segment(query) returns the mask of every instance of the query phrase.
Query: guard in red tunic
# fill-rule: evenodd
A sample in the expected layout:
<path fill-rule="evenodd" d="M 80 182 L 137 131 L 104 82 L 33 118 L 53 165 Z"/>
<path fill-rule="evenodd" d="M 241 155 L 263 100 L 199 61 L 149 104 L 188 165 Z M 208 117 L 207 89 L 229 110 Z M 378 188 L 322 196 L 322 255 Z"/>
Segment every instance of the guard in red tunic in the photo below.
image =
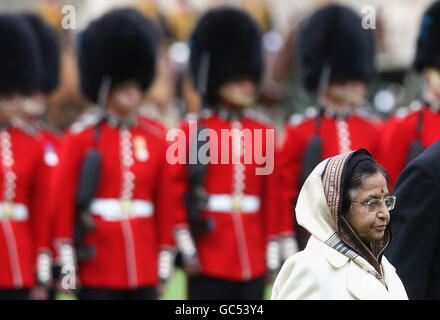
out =
<path fill-rule="evenodd" d="M 31 28 L 22 17 L 8 15 L 0 15 L 0 120 L 1 124 L 0 133 L 0 249 L 0 299 L 29 299 L 30 289 L 43 279 L 39 277 L 46 271 L 36 267 L 48 264 L 46 253 L 49 248 L 46 226 L 49 224 L 47 169 L 44 163 L 42 146 L 32 135 L 11 123 L 11 119 L 18 113 L 24 100 L 24 96 L 32 92 L 37 84 L 38 70 L 38 47 Z"/>
<path fill-rule="evenodd" d="M 294 209 L 300 188 L 314 167 L 323 159 L 358 148 L 367 148 L 375 157 L 377 155 L 381 121 L 372 115 L 363 107 L 366 91 L 366 85 L 375 75 L 374 57 L 376 52 L 372 30 L 363 29 L 361 17 L 352 10 L 342 5 L 333 4 L 324 7 L 313 14 L 305 21 L 299 32 L 299 54 L 302 83 L 309 91 L 317 95 L 318 107 L 308 108 L 304 115 L 294 114 L 286 127 L 286 134 L 280 152 L 280 199 L 284 216 L 290 216 L 290 220 L 294 223 Z M 296 224 L 295 229 L 300 249 L 304 248 L 310 235 L 300 226 Z"/>
<path fill-rule="evenodd" d="M 423 17 L 417 44 L 414 68 L 420 73 L 422 80 L 422 97 L 421 101 L 415 101 L 407 108 L 402 108 L 398 110 L 396 114 L 388 123 L 382 136 L 380 148 L 380 159 L 384 167 L 388 171 L 393 185 L 403 168 L 420 153 L 440 138 L 440 90 L 440 39 L 438 39 L 438 33 L 440 30 L 440 1 L 436 1 L 428 8 Z"/>
<path fill-rule="evenodd" d="M 178 150 L 180 177 L 179 183 L 181 196 L 180 209 L 185 210 L 196 242 L 196 252 L 189 236 L 183 232 L 178 234 L 177 239 L 184 264 L 194 260 L 194 255 L 200 260 L 199 268 L 191 268 L 188 283 L 188 299 L 262 299 L 268 267 L 266 256 L 268 244 L 277 240 L 278 232 L 277 216 L 276 181 L 274 174 L 274 157 L 275 135 L 273 127 L 259 119 L 249 108 L 256 102 L 257 87 L 263 71 L 263 55 L 261 43 L 261 33 L 255 21 L 245 12 L 232 8 L 219 8 L 208 12 L 201 19 L 192 34 L 190 41 L 191 52 L 190 71 L 195 86 L 204 99 L 204 107 L 198 119 L 189 119 L 177 132 L 176 146 L 183 141 L 183 149 Z"/>
<path fill-rule="evenodd" d="M 62 141 L 62 133 L 49 127 L 43 120 L 46 111 L 48 96 L 57 86 L 59 82 L 60 50 L 59 40 L 55 30 L 39 16 L 35 14 L 25 14 L 23 16 L 32 29 L 38 45 L 39 52 L 35 53 L 39 58 L 39 69 L 37 85 L 32 93 L 27 96 L 17 117 L 13 120 L 14 126 L 18 127 L 27 132 L 41 142 L 44 156 L 44 161 L 49 170 L 47 179 L 49 183 L 49 187 L 53 189 L 53 170 L 59 162 L 59 153 Z M 46 233 L 48 239 L 50 250 L 40 255 L 46 255 L 46 259 L 40 259 L 39 273 L 38 275 L 40 283 L 50 288 L 50 298 L 55 298 L 55 292 L 52 286 L 55 283 L 51 280 L 58 277 L 55 266 L 51 271 L 51 263 L 54 259 L 56 254 L 52 243 L 53 231 L 54 212 L 48 208 L 53 208 L 53 203 L 54 197 L 50 197 L 50 202 L 47 207 L 51 216 L 49 224 L 42 226 L 47 228 Z M 53 190 L 49 189 L 47 194 L 52 194 Z"/>
<path fill-rule="evenodd" d="M 54 128 L 50 127 L 44 120 L 46 113 L 48 97 L 57 87 L 59 83 L 60 63 L 60 45 L 58 36 L 55 30 L 39 16 L 35 14 L 27 14 L 23 16 L 33 29 L 38 44 L 40 55 L 38 86 L 27 98 L 16 122 L 17 125 L 22 125 L 25 129 L 34 131 L 36 136 L 42 141 L 44 150 L 45 161 L 48 166 L 54 167 L 58 162 L 60 148 L 61 146 L 63 133 Z"/>
<path fill-rule="evenodd" d="M 79 61 L 81 89 L 89 99 L 104 108 L 102 117 L 97 117 L 94 124 L 75 123 L 66 135 L 55 176 L 55 184 L 58 191 L 56 210 L 57 215 L 55 231 L 61 265 L 62 286 L 72 285 L 70 274 L 77 256 L 79 272 L 79 299 L 156 299 L 158 286 L 169 278 L 172 272 L 174 250 L 173 226 L 179 221 L 169 206 L 175 202 L 171 174 L 166 158 L 166 141 L 158 128 L 137 120 L 136 109 L 141 104 L 143 94 L 154 78 L 156 62 L 157 42 L 154 26 L 149 20 L 133 9 L 119 9 L 108 13 L 91 23 L 79 37 Z M 84 201 L 82 195 L 92 192 L 91 201 Z M 90 165 L 100 164 L 93 170 L 87 171 Z"/>

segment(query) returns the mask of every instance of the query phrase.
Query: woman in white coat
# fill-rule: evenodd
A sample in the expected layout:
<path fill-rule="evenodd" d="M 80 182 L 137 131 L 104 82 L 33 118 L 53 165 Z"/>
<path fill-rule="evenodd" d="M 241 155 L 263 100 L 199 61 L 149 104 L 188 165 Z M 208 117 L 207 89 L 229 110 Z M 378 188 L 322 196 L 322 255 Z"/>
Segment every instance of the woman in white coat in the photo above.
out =
<path fill-rule="evenodd" d="M 390 215 L 389 211 L 393 209 L 396 199 L 388 194 L 387 175 L 364 148 L 323 160 L 313 171 L 301 189 L 295 210 L 298 223 L 310 232 L 311 236 L 305 249 L 289 258 L 284 264 L 274 283 L 272 299 L 390 299 L 408 299 L 405 289 L 394 268 L 382 254 L 391 241 L 391 237 L 389 225 Z"/>

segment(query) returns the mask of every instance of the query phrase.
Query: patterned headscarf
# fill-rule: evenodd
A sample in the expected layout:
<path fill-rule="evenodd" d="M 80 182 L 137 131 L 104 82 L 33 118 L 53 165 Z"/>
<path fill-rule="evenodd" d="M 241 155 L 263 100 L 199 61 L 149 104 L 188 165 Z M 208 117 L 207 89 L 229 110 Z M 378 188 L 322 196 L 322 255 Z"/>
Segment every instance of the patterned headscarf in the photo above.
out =
<path fill-rule="evenodd" d="M 352 173 L 355 167 L 364 161 L 374 161 L 369 152 L 363 148 L 359 150 L 342 154 L 329 159 L 322 174 L 322 185 L 332 219 L 336 226 L 336 232 L 324 242 L 329 246 L 353 260 L 359 262 L 360 257 L 373 266 L 376 272 L 375 275 L 378 279 L 382 279 L 382 273 L 380 267 L 381 259 L 384 251 L 389 244 L 391 239 L 391 234 L 389 224 L 386 229 L 384 237 L 380 240 L 372 243 L 371 248 L 364 243 L 360 238 L 358 234 L 342 214 L 343 197 Z"/>

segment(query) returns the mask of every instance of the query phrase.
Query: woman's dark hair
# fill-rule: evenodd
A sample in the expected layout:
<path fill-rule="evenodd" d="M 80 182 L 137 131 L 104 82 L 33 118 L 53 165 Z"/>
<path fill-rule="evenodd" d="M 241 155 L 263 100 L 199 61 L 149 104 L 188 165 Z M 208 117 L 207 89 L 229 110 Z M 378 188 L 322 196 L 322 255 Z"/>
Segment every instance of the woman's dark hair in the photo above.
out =
<path fill-rule="evenodd" d="M 371 160 L 359 162 L 351 172 L 349 178 L 348 176 L 347 184 L 344 189 L 342 208 L 342 214 L 344 215 L 348 212 L 350 208 L 353 195 L 353 192 L 355 192 L 360 188 L 367 178 L 376 174 L 381 173 L 385 178 L 388 185 L 389 181 L 389 177 L 387 173 L 384 168 L 380 165 L 371 157 Z"/>

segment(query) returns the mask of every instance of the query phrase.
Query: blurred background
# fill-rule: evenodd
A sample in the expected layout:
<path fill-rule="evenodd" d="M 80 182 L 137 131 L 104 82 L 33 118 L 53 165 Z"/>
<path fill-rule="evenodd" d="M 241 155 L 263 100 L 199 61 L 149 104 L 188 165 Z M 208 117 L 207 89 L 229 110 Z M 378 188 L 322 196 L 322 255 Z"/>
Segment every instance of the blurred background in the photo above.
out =
<path fill-rule="evenodd" d="M 409 69 L 414 54 L 416 37 L 418 32 L 422 13 L 433 0 L 343 0 L 337 1 L 319 0 L 118 0 L 0 0 L 0 12 L 34 11 L 39 13 L 59 31 L 63 45 L 62 83 L 50 100 L 49 124 L 64 130 L 82 112 L 87 109 L 87 102 L 81 96 L 78 90 L 78 80 L 76 68 L 75 43 L 76 36 L 93 19 L 114 7 L 133 6 L 155 20 L 162 33 L 162 45 L 161 60 L 155 85 L 148 91 L 144 111 L 160 118 L 170 127 L 174 126 L 181 113 L 197 111 L 199 101 L 184 74 L 189 53 L 186 42 L 197 19 L 204 11 L 214 6 L 225 5 L 234 5 L 245 9 L 255 17 L 265 32 L 264 42 L 267 60 L 266 73 L 261 89 L 261 107 L 275 122 L 280 123 L 294 113 L 302 111 L 315 102 L 298 84 L 295 54 L 295 35 L 297 27 L 303 18 L 319 7 L 330 2 L 338 2 L 353 6 L 363 17 L 373 8 L 375 12 L 374 30 L 377 40 L 377 63 L 380 73 L 378 79 L 370 87 L 369 101 L 372 108 L 385 116 L 392 114 L 398 107 L 407 105 L 417 97 L 419 84 L 415 74 Z M 63 27 L 63 19 L 68 28 Z"/>
<path fill-rule="evenodd" d="M 90 21 L 115 7 L 133 6 L 155 20 L 162 36 L 160 60 L 155 83 L 147 92 L 142 112 L 152 117 L 161 119 L 169 128 L 173 128 L 184 113 L 197 112 L 200 107 L 200 100 L 185 74 L 189 53 L 187 40 L 199 16 L 206 10 L 215 6 L 230 5 L 241 7 L 253 15 L 260 24 L 264 32 L 264 47 L 266 55 L 266 74 L 260 89 L 259 110 L 271 118 L 279 130 L 279 136 L 283 134 L 283 124 L 292 114 L 302 112 L 315 103 L 314 99 L 299 85 L 297 61 L 295 54 L 296 31 L 303 18 L 321 6 L 333 2 L 343 3 L 352 7 L 363 16 L 374 14 L 369 20 L 374 30 L 377 42 L 377 63 L 379 75 L 369 88 L 368 102 L 372 110 L 387 118 L 400 107 L 406 106 L 419 96 L 419 82 L 417 76 L 411 69 L 417 35 L 419 31 L 422 14 L 433 0 L 342 0 L 338 1 L 306 0 L 0 0 L 0 12 L 15 12 L 32 11 L 40 14 L 57 29 L 62 40 L 62 59 L 61 82 L 58 88 L 50 97 L 47 123 L 63 131 L 81 115 L 87 114 L 90 104 L 80 93 L 78 86 L 78 76 L 76 56 L 76 37 Z M 176 275 L 168 286 L 164 299 L 185 299 L 185 275 L 178 269 Z"/>

